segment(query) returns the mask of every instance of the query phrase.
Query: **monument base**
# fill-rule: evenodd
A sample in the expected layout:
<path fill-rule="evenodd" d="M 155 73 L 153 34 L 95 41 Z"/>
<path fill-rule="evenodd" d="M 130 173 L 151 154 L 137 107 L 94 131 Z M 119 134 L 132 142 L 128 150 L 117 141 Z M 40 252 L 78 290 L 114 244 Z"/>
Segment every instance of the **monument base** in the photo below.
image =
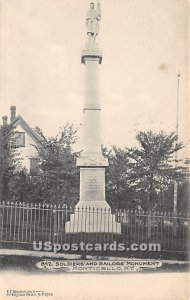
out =
<path fill-rule="evenodd" d="M 121 223 L 116 222 L 116 218 L 114 214 L 112 214 L 110 207 L 106 201 L 90 201 L 90 207 L 89 205 L 89 201 L 79 201 L 75 209 L 75 211 L 70 217 L 70 221 L 66 222 L 65 227 L 65 233 L 75 233 L 79 232 L 90 233 L 114 233 L 121 234 Z"/>

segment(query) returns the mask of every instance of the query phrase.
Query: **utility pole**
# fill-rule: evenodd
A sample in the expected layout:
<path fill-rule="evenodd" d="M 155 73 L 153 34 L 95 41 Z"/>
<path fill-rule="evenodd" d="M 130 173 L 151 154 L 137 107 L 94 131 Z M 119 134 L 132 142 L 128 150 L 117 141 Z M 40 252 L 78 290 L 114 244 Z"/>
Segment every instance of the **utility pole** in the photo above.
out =
<path fill-rule="evenodd" d="M 180 78 L 180 74 L 178 71 L 177 78 L 177 97 L 176 114 L 176 131 L 177 139 L 176 144 L 178 143 L 178 139 L 179 125 L 179 88 Z M 178 188 L 178 184 L 177 180 L 174 180 L 174 208 L 173 206 L 174 210 L 174 214 L 178 213 L 177 212 L 177 198 Z M 177 169 L 178 165 L 178 151 L 176 151 L 175 154 L 175 169 Z"/>
<path fill-rule="evenodd" d="M 178 178 L 174 179 L 174 201 L 173 206 L 174 218 L 174 235 L 178 234 L 177 233 L 177 221 L 176 217 L 177 213 L 177 205 L 178 187 L 178 183 L 177 179 Z M 180 78 L 180 74 L 178 71 L 177 78 L 177 95 L 176 112 L 176 133 L 177 137 L 176 144 L 178 143 L 179 125 L 179 88 Z M 176 151 L 175 154 L 175 170 L 177 170 L 178 164 L 178 151 Z"/>

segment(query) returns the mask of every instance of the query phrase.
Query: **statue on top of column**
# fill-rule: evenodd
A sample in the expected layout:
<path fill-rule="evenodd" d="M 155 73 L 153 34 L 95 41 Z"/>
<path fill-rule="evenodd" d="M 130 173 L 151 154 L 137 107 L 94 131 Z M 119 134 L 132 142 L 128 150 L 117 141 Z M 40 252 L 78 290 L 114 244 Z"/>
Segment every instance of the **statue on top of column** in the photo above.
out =
<path fill-rule="evenodd" d="M 88 37 L 89 43 L 95 43 L 96 36 L 98 35 L 99 29 L 99 22 L 101 19 L 101 15 L 100 4 L 98 0 L 97 3 L 97 9 L 94 8 L 94 2 L 91 2 L 90 4 L 90 8 L 87 13 L 86 20 L 87 33 Z"/>

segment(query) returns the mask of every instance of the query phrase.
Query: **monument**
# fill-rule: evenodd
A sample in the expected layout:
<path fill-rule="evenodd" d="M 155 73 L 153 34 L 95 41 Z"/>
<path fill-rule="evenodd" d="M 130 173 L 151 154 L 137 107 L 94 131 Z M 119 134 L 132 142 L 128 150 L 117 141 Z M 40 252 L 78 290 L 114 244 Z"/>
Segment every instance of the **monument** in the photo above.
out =
<path fill-rule="evenodd" d="M 66 222 L 65 232 L 106 232 L 121 233 L 121 224 L 115 221 L 115 215 L 111 213 L 110 207 L 106 201 L 105 196 L 105 168 L 108 167 L 108 159 L 102 155 L 101 144 L 102 144 L 101 135 L 101 107 L 99 85 L 99 66 L 102 62 L 102 53 L 96 41 L 97 36 L 99 32 L 99 23 L 101 18 L 100 4 L 98 0 L 97 4 L 97 8 L 94 7 L 94 3 L 90 3 L 90 7 L 86 17 L 87 41 L 81 56 L 81 61 L 85 68 L 84 103 L 83 116 L 84 148 L 81 157 L 77 159 L 77 165 L 80 169 L 80 199 L 76 207 L 75 212 L 71 216 L 70 221 Z"/>

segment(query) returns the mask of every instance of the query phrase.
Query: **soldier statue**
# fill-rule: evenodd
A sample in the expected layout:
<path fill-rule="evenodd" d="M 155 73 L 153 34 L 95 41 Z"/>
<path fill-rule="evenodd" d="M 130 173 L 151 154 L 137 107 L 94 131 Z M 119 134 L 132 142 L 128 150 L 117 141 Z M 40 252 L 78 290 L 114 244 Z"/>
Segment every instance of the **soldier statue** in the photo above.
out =
<path fill-rule="evenodd" d="M 90 8 L 87 13 L 86 20 L 87 33 L 88 37 L 89 43 L 95 43 L 96 36 L 98 35 L 99 29 L 99 21 L 101 20 L 101 16 L 100 5 L 99 1 L 97 1 L 97 9 L 94 8 L 94 2 L 91 2 L 90 4 Z"/>

